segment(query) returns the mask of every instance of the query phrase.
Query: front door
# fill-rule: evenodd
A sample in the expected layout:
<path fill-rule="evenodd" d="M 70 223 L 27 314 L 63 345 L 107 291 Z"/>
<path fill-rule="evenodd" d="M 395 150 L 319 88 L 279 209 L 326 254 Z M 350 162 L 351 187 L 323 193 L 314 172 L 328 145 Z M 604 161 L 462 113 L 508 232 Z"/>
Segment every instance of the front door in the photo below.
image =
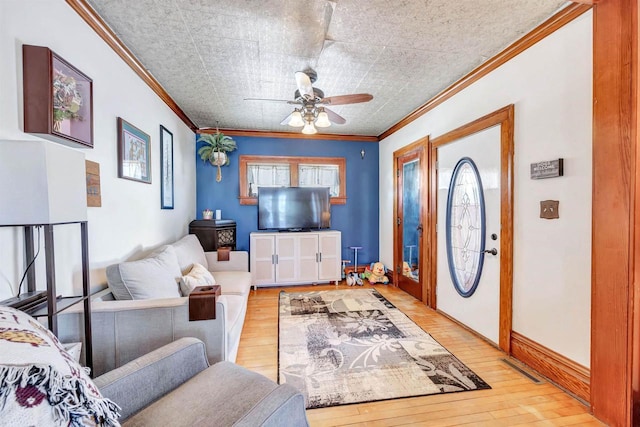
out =
<path fill-rule="evenodd" d="M 425 168 L 426 162 L 426 148 L 429 140 L 421 140 L 394 153 L 394 158 L 396 173 L 396 207 L 394 241 L 394 277 L 397 284 L 401 289 L 418 299 L 423 301 L 423 278 L 426 277 L 423 270 L 423 256 L 424 250 L 423 241 L 425 189 L 427 188 Z"/>
<path fill-rule="evenodd" d="M 497 345 L 499 340 L 500 286 L 500 254 L 499 250 L 500 218 L 500 127 L 496 126 L 438 148 L 437 187 L 437 283 L 438 309 L 471 328 Z"/>
<path fill-rule="evenodd" d="M 429 234 L 435 243 L 430 248 L 430 271 L 433 278 L 429 283 L 434 307 L 495 343 L 506 353 L 510 353 L 511 341 L 513 278 L 513 203 L 514 105 L 509 105 L 433 139 L 431 143 L 431 161 L 432 167 L 431 194 L 435 212 L 429 218 Z"/>

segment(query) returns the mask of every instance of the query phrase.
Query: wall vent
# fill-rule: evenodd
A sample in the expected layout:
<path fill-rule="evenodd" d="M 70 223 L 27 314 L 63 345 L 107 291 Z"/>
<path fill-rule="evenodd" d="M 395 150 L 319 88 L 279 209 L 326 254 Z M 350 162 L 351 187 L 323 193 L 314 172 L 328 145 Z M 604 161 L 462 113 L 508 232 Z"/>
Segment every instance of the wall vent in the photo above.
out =
<path fill-rule="evenodd" d="M 511 360 L 502 358 L 501 361 L 508 365 L 510 367 L 526 377 L 536 384 L 543 384 L 543 381 L 540 379 L 531 374 L 516 364 L 511 361 Z"/>

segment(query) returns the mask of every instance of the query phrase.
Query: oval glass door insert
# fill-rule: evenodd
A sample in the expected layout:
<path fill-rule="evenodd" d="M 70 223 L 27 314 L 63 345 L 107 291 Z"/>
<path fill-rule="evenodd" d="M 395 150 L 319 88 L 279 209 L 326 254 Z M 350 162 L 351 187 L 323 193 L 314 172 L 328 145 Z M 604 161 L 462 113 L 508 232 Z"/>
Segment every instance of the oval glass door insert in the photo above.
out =
<path fill-rule="evenodd" d="M 456 291 L 463 297 L 469 297 L 476 291 L 481 275 L 483 266 L 486 228 L 485 221 L 485 206 L 481 180 L 476 166 L 471 158 L 465 157 L 456 164 L 452 176 L 448 194 L 446 216 L 446 242 L 449 272 Z"/>

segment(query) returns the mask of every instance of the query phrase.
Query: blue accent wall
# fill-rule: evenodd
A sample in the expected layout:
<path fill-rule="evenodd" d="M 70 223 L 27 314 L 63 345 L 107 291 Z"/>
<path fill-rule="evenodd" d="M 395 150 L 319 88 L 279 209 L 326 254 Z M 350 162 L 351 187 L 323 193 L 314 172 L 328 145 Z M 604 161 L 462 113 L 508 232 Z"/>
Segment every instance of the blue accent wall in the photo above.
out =
<path fill-rule="evenodd" d="M 379 251 L 378 156 L 378 144 L 369 142 L 251 137 L 233 137 L 239 148 L 230 154 L 230 166 L 222 166 L 222 181 L 218 183 L 215 179 L 217 168 L 202 161 L 196 153 L 197 195 L 196 218 L 202 220 L 202 209 L 222 210 L 222 218 L 235 220 L 237 224 L 237 250 L 249 250 L 249 233 L 257 230 L 257 205 L 239 205 L 239 155 L 299 156 L 322 157 L 344 157 L 346 161 L 346 183 L 347 203 L 343 205 L 331 205 L 331 228 L 342 232 L 342 259 L 354 260 L 353 252 L 348 246 L 363 246 L 358 255 L 358 265 L 378 261 Z M 362 160 L 360 152 L 365 149 L 365 156 Z"/>

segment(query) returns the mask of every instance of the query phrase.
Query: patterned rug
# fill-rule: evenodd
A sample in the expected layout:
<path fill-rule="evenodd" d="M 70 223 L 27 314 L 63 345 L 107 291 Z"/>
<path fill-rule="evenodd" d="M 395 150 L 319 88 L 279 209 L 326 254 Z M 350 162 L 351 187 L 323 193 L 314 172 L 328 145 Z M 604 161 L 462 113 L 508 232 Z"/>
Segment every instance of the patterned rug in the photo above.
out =
<path fill-rule="evenodd" d="M 291 293 L 281 292 L 279 308 L 279 383 L 288 383 L 301 390 L 305 397 L 308 409 L 406 397 L 492 388 L 374 289 L 349 289 L 345 290 Z"/>

